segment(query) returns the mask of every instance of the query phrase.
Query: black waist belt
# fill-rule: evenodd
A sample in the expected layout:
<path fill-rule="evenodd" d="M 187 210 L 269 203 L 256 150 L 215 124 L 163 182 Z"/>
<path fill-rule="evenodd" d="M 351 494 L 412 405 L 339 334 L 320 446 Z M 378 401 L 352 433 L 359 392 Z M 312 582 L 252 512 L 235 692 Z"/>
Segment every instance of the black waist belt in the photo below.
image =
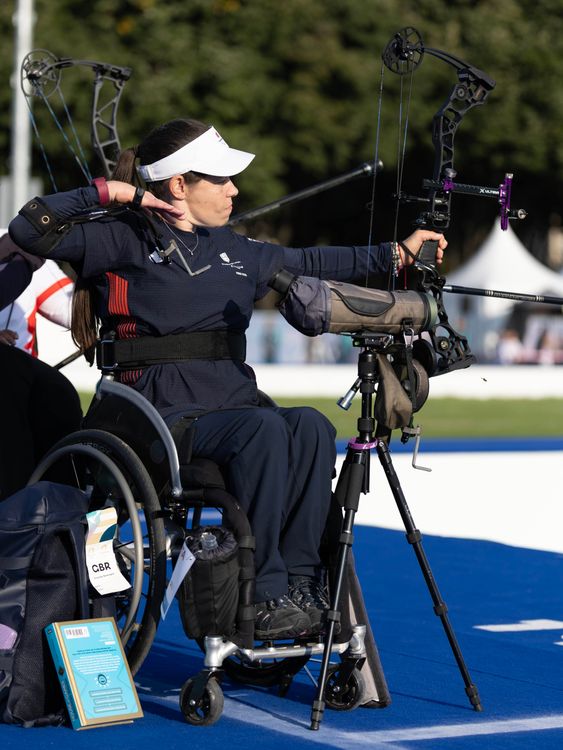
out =
<path fill-rule="evenodd" d="M 98 342 L 96 352 L 98 368 L 104 371 L 117 369 L 122 370 L 143 368 L 148 365 L 194 359 L 223 360 L 222 359 L 244 361 L 246 356 L 246 338 L 243 332 L 217 331 L 204 331 L 168 335 L 157 337 L 146 336 L 132 339 L 116 340 L 105 338 Z"/>

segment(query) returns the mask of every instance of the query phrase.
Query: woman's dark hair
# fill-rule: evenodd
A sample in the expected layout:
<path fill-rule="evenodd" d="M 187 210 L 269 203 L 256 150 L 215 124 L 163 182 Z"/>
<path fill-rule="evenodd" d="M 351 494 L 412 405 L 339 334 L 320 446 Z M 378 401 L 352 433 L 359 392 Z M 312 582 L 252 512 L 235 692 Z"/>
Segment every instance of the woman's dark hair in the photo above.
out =
<path fill-rule="evenodd" d="M 80 348 L 89 364 L 92 365 L 94 361 L 94 346 L 97 338 L 98 324 L 98 320 L 95 314 L 94 302 L 91 288 L 87 280 L 78 275 L 75 283 L 72 301 L 71 330 L 71 337 L 76 346 Z"/>
<path fill-rule="evenodd" d="M 140 143 L 137 147 L 127 149 L 121 153 L 111 178 L 137 185 L 141 184 L 136 168 L 136 158 L 142 165 L 151 164 L 175 152 L 207 131 L 209 126 L 199 121 L 192 119 L 175 119 L 153 129 Z M 167 194 L 168 179 L 155 182 L 147 183 L 148 189 L 159 198 L 166 199 Z M 202 178 L 189 172 L 183 175 L 187 182 L 195 182 Z"/>
<path fill-rule="evenodd" d="M 210 126 L 193 119 L 176 119 L 153 129 L 141 142 L 138 146 L 126 149 L 121 152 L 111 178 L 117 180 L 143 187 L 136 168 L 137 157 L 141 164 L 151 164 L 175 152 L 208 130 Z M 87 281 L 79 277 L 76 282 L 73 296 L 71 333 L 73 341 L 83 352 L 88 362 L 92 365 L 94 357 L 94 346 L 97 336 L 98 324 L 90 287 Z M 164 200 L 168 199 L 168 179 L 146 184 L 147 188 L 155 195 Z M 183 175 L 187 183 L 198 182 L 202 177 L 191 172 Z"/>

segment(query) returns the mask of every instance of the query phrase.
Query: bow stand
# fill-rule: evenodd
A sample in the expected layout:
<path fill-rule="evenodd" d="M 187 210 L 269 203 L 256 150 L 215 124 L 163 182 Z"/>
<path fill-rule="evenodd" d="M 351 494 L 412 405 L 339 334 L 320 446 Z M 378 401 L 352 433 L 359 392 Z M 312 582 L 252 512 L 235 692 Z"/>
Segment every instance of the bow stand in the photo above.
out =
<path fill-rule="evenodd" d="M 352 548 L 354 520 L 359 507 L 360 495 L 368 493 L 370 488 L 370 458 L 372 449 L 376 451 L 404 525 L 408 543 L 412 545 L 432 600 L 434 612 L 440 619 L 465 686 L 466 695 L 475 711 L 483 711 L 477 687 L 473 683 L 448 616 L 448 609 L 440 593 L 422 545 L 422 535 L 415 525 L 394 467 L 389 447 L 392 429 L 374 416 L 379 398 L 383 393 L 382 357 L 394 359 L 396 369 L 408 365 L 408 352 L 405 359 L 405 346 L 393 336 L 367 332 L 353 334 L 353 344 L 361 350 L 358 357 L 358 377 L 347 394 L 338 403 L 347 410 L 358 390 L 361 395 L 361 411 L 357 423 L 357 437 L 348 444 L 346 456 L 336 485 L 335 496 L 344 512 L 336 569 L 331 588 L 331 611 L 327 617 L 328 627 L 316 696 L 312 708 L 310 729 L 319 729 L 325 707 L 324 692 L 328 680 L 330 656 L 335 634 L 335 625 L 341 616 L 339 610 L 348 556 Z M 424 374 L 419 367 L 416 371 L 414 388 L 411 394 L 414 410 L 421 408 L 428 393 Z M 346 689 L 346 665 L 349 670 L 354 666 L 344 662 L 337 679 L 342 683 L 342 690 Z M 406 374 L 401 386 L 409 388 L 410 377 Z"/>

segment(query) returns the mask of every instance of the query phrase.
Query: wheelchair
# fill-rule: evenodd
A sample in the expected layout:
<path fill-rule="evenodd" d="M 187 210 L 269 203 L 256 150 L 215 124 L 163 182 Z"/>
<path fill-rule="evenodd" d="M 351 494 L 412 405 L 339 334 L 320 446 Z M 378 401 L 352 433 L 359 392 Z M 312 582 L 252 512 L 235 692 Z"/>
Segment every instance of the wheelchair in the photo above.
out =
<path fill-rule="evenodd" d="M 91 599 L 92 617 L 115 616 L 132 675 L 137 673 L 149 652 L 158 627 L 170 561 L 174 563 L 189 532 L 202 527 L 202 513 L 209 508 L 218 510 L 222 517 L 221 526 L 231 530 L 238 544 L 239 579 L 236 618 L 228 632 L 205 633 L 197 641 L 205 656 L 202 672 L 186 681 L 180 693 L 180 708 L 187 722 L 193 725 L 211 725 L 219 719 L 225 702 L 220 681 L 225 674 L 235 682 L 268 688 L 277 686 L 280 695 L 286 694 L 295 676 L 310 659 L 324 653 L 323 635 L 304 637 L 291 642 L 254 643 L 254 567 L 252 531 L 248 519 L 228 489 L 220 466 L 209 460 L 190 455 L 193 420 L 185 418 L 170 430 L 156 409 L 140 393 L 114 379 L 114 372 L 104 370 L 82 429 L 60 440 L 38 465 L 28 483 L 45 479 L 75 484 L 89 495 L 90 510 L 114 508 L 117 514 L 117 529 L 113 544 L 118 566 L 130 585 L 124 592 Z M 390 702 L 382 672 L 378 670 L 375 693 L 366 688 L 366 624 L 355 624 L 353 606 L 348 621 L 332 645 L 331 655 L 339 656 L 341 661 L 330 664 L 324 699 L 327 708 L 342 711 L 362 706 L 383 707 Z M 340 508 L 331 509 L 338 541 L 342 516 Z M 179 455 L 189 459 L 180 463 Z"/>

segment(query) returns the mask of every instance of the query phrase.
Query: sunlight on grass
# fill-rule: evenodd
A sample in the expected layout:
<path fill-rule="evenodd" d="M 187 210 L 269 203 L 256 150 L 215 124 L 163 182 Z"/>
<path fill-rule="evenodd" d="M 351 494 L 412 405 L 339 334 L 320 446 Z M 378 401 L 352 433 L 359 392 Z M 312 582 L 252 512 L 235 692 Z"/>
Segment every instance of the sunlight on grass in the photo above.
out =
<path fill-rule="evenodd" d="M 430 399 L 415 416 L 415 424 L 421 424 L 425 437 L 559 436 L 563 435 L 563 399 L 514 400 L 508 399 L 474 400 L 447 398 Z M 308 405 L 316 408 L 327 416 L 336 427 L 339 438 L 349 438 L 357 433 L 357 420 L 360 413 L 360 397 L 356 396 L 349 411 L 341 410 L 333 399 L 285 398 L 276 399 L 279 405 L 288 406 Z M 81 400 L 83 411 L 88 409 L 92 395 L 81 393 Z"/>

